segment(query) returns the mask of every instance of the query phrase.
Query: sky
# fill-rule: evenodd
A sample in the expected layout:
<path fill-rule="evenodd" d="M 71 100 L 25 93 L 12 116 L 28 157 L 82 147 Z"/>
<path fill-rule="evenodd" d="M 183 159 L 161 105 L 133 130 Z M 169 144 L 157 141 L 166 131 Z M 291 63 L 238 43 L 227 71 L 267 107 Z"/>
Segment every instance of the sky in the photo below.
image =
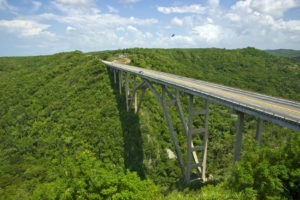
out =
<path fill-rule="evenodd" d="M 145 48 L 208 48 L 212 47 L 229 49 L 251 47 L 262 49 L 300 49 L 300 0 L 42 0 L 0 0 L 0 56 L 18 56 L 41 55 L 77 50 L 85 52 L 140 47 Z"/>

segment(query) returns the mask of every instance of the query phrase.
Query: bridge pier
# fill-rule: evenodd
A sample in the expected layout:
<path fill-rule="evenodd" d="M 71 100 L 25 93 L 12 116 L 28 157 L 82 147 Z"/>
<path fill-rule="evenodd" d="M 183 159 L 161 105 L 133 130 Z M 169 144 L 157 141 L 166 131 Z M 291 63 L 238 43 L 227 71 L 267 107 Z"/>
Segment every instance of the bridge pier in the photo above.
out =
<path fill-rule="evenodd" d="M 133 91 L 132 89 L 133 94 L 132 95 L 132 99 L 134 102 L 134 110 L 136 114 L 137 112 L 137 96 L 136 91 Z M 134 88 L 136 85 L 136 75 L 134 75 L 133 82 Z M 130 110 L 132 105 L 131 105 L 129 109 Z"/>
<path fill-rule="evenodd" d="M 236 134 L 234 150 L 234 159 L 233 166 L 235 166 L 236 161 L 240 161 L 240 157 L 242 142 L 243 123 L 244 117 L 244 113 L 237 111 L 238 118 L 237 125 Z"/>
<path fill-rule="evenodd" d="M 190 178 L 191 172 L 193 168 L 196 168 L 199 174 L 204 183 L 206 180 L 206 165 L 207 153 L 208 135 L 208 131 L 209 109 L 209 103 L 207 99 L 205 102 L 205 109 L 203 110 L 194 110 L 193 107 L 194 102 L 193 104 L 194 97 L 193 95 L 189 95 L 188 114 L 188 125 L 187 146 L 188 144 L 187 151 L 187 166 L 186 177 L 187 177 L 186 181 L 187 183 L 191 182 Z M 199 115 L 204 115 L 204 128 L 193 129 L 193 117 Z M 197 134 L 202 134 L 203 138 L 202 145 L 198 146 L 194 146 L 193 140 L 193 136 Z M 203 161 L 199 162 L 197 154 L 198 151 L 202 151 L 202 160 Z M 193 156 L 195 162 L 193 165 L 191 162 L 191 156 Z M 196 180 L 198 179 L 193 179 Z"/>
<path fill-rule="evenodd" d="M 129 101 L 128 103 L 129 99 L 129 74 L 127 71 L 125 74 L 125 93 L 126 105 L 126 109 L 128 113 L 129 110 Z"/>
<path fill-rule="evenodd" d="M 145 81 L 143 81 L 138 84 L 136 84 L 136 80 L 134 76 L 134 85 L 131 91 L 132 91 L 132 92 L 130 100 L 128 112 L 129 111 L 132 109 L 133 105 L 134 102 L 134 108 L 136 114 L 139 110 L 140 105 L 141 107 L 141 103 L 143 99 L 145 91 Z M 139 107 L 137 107 L 137 90 L 138 90 L 141 89 L 143 90 L 139 103 Z"/>
<path fill-rule="evenodd" d="M 138 105 L 136 113 L 138 113 L 141 107 L 141 104 L 145 94 L 147 88 L 145 86 L 142 90 L 142 92 Z"/>
<path fill-rule="evenodd" d="M 116 70 L 115 69 L 113 70 L 114 74 L 114 82 L 116 85 Z"/>
<path fill-rule="evenodd" d="M 261 143 L 261 137 L 263 125 L 263 120 L 259 118 L 258 117 L 257 127 L 255 139 L 256 139 L 258 145 L 262 144 Z"/>
<path fill-rule="evenodd" d="M 122 71 L 119 71 L 119 93 L 122 94 Z"/>

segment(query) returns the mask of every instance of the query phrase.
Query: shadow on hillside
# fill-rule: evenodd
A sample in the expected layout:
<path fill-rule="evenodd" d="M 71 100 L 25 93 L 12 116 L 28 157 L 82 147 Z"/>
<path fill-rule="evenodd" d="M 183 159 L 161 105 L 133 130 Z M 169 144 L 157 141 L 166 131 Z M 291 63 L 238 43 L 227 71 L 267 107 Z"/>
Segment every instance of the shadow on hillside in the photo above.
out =
<path fill-rule="evenodd" d="M 122 91 L 122 95 L 119 94 L 118 79 L 116 84 L 114 84 L 114 80 L 113 73 L 108 69 L 107 69 L 110 79 L 111 84 L 111 88 L 112 88 L 118 105 L 117 105 L 119 112 L 119 117 L 121 122 L 123 134 L 124 150 L 124 160 L 125 168 L 131 171 L 136 171 L 141 179 L 145 178 L 143 167 L 143 156 L 142 139 L 141 135 L 140 124 L 138 115 L 133 112 L 135 111 L 126 112 L 126 106 L 125 91 L 123 86 Z"/>

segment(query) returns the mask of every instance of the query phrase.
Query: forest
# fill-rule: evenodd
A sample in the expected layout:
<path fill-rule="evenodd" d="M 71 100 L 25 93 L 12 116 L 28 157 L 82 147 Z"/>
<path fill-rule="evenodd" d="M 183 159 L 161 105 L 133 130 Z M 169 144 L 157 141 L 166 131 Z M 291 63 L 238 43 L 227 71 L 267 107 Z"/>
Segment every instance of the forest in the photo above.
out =
<path fill-rule="evenodd" d="M 280 57 L 284 57 L 296 59 L 300 59 L 300 50 L 286 49 L 277 49 L 275 50 L 264 50 L 267 52 L 272 55 L 278 56 Z"/>
<path fill-rule="evenodd" d="M 68 52 L 45 56 L 21 57 L 0 57 L 0 199 L 300 199 L 300 133 L 265 121 L 263 129 L 262 143 L 259 147 L 254 140 L 257 119 L 246 115 L 241 160 L 232 168 L 234 143 L 237 117 L 228 108 L 212 103 L 210 105 L 209 140 L 208 147 L 207 172 L 209 179 L 205 184 L 199 181 L 188 185 L 183 182 L 181 171 L 177 160 L 168 156 L 168 150 L 175 152 L 161 106 L 152 93 L 147 91 L 139 113 L 127 112 L 124 93 L 119 94 L 118 85 L 113 83 L 113 75 L 100 60 L 118 61 L 145 68 L 170 73 L 292 100 L 300 102 L 300 60 L 272 55 L 264 51 L 249 47 L 231 50 L 213 48 L 207 49 L 144 49 L 138 48 L 85 53 L 78 51 Z M 170 110 L 181 151 L 186 148 L 186 139 L 182 133 L 180 120 L 176 116 L 175 110 Z M 187 97 L 181 96 L 182 102 L 187 102 Z M 199 106 L 203 103 L 201 99 L 197 99 Z"/>

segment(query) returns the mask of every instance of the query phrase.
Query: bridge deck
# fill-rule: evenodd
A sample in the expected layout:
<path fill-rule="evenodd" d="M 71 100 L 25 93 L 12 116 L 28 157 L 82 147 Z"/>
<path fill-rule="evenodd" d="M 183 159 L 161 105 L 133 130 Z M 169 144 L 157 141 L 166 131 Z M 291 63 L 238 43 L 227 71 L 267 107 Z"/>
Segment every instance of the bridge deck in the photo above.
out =
<path fill-rule="evenodd" d="M 280 125 L 285 126 L 300 132 L 300 103 L 298 102 L 282 99 L 261 94 L 238 89 L 202 81 L 166 73 L 146 69 L 127 65 L 103 61 L 108 66 L 122 71 L 131 73 L 151 81 L 169 86 L 190 94 L 192 94 L 226 106 L 238 111 L 243 112 Z"/>

